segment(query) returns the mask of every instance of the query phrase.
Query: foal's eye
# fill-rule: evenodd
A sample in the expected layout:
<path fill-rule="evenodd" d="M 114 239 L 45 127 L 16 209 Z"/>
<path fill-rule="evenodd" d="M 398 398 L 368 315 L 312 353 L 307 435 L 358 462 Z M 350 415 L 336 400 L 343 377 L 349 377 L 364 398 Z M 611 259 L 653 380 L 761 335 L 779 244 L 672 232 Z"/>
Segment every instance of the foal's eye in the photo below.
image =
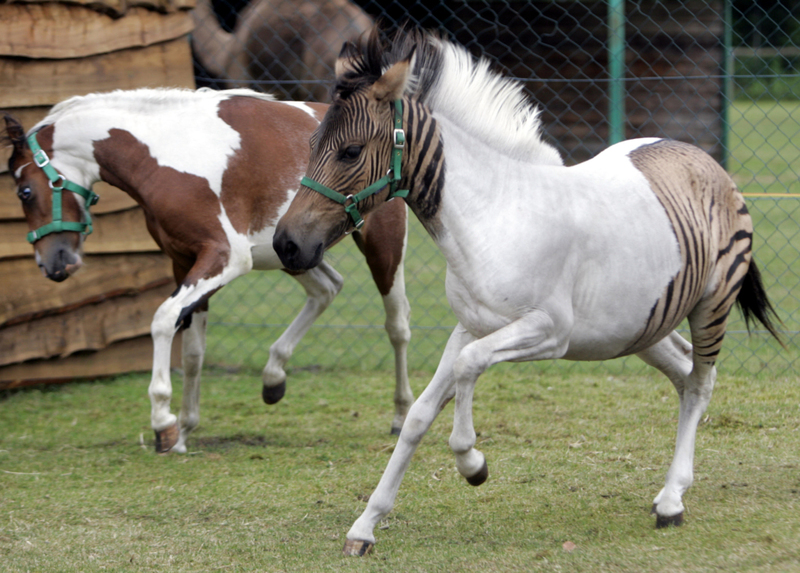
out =
<path fill-rule="evenodd" d="M 343 159 L 353 160 L 358 158 L 362 152 L 363 146 L 357 145 L 352 145 L 347 147 L 342 154 Z"/>
<path fill-rule="evenodd" d="M 17 193 L 20 200 L 24 202 L 30 200 L 32 193 L 30 187 L 26 187 L 19 188 Z"/>

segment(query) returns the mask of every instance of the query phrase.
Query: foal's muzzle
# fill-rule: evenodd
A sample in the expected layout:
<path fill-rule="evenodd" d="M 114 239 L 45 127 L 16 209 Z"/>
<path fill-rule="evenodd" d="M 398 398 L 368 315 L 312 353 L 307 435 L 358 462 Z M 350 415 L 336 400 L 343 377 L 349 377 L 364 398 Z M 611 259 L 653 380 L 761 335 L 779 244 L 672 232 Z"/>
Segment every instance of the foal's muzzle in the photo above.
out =
<path fill-rule="evenodd" d="M 291 271 L 307 270 L 316 266 L 322 261 L 324 250 L 324 245 L 322 241 L 309 241 L 295 240 L 289 231 L 279 227 L 276 232 L 273 238 L 273 247 L 285 268 Z"/>

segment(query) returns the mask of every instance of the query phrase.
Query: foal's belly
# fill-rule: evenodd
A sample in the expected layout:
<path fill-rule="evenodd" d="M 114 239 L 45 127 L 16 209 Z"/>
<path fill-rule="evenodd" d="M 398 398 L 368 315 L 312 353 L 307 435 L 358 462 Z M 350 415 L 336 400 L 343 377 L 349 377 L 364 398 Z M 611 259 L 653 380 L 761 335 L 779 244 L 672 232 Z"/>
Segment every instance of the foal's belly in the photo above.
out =
<path fill-rule="evenodd" d="M 521 293 L 505 292 L 501 289 L 478 291 L 471 285 L 448 275 L 447 294 L 451 307 L 462 326 L 475 337 L 482 338 L 522 318 L 529 312 L 542 312 L 550 318 L 551 328 L 542 334 L 555 339 L 558 347 L 566 349 L 564 354 L 558 357 L 570 360 L 602 360 L 620 357 L 639 341 L 652 309 L 662 294 L 665 286 L 655 282 L 618 280 L 608 279 L 601 287 L 597 281 L 591 286 L 577 282 L 570 289 L 566 285 L 545 299 L 537 299 L 535 292 Z"/>

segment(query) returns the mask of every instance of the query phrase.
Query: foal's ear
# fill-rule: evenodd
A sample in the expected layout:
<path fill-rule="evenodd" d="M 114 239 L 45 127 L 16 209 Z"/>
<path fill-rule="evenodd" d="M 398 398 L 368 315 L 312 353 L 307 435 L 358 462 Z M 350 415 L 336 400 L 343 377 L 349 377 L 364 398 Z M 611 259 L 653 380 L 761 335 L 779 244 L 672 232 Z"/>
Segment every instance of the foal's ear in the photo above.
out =
<path fill-rule="evenodd" d="M 370 88 L 370 96 L 377 102 L 391 101 L 401 98 L 410 82 L 411 76 L 412 63 L 415 50 L 415 45 L 411 50 L 406 58 L 394 64 L 388 69 L 383 74 Z"/>
<path fill-rule="evenodd" d="M 25 134 L 25 131 L 20 123 L 8 113 L 4 113 L 5 126 L 6 136 L 10 141 L 16 150 L 22 150 L 27 148 L 27 142 Z"/>

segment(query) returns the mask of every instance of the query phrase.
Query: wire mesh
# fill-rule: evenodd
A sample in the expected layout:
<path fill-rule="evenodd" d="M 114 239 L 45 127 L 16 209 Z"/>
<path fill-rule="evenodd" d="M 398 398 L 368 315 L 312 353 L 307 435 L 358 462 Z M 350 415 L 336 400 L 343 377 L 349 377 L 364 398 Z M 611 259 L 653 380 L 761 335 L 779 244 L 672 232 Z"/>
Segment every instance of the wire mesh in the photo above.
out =
<path fill-rule="evenodd" d="M 642 0 L 623 2 L 624 20 L 622 131 L 627 138 L 646 136 L 669 137 L 698 145 L 722 162 L 744 193 L 755 224 L 754 253 L 770 297 L 780 317 L 787 348 L 783 350 L 761 330 L 750 332 L 734 312 L 719 363 L 720 370 L 746 375 L 793 375 L 797 373 L 796 339 L 800 318 L 798 295 L 800 228 L 800 21 L 794 0 L 754 3 L 747 0 Z M 503 1 L 250 0 L 199 0 L 193 44 L 198 85 L 219 88 L 244 86 L 276 94 L 279 98 L 326 101 L 334 61 L 343 41 L 353 38 L 379 20 L 387 30 L 405 23 L 439 31 L 468 48 L 474 56 L 488 58 L 496 69 L 519 80 L 542 109 L 548 140 L 559 148 L 568 165 L 585 160 L 608 146 L 610 109 L 609 2 L 571 0 Z M 382 334 L 383 312 L 379 296 L 358 249 L 345 241 L 328 252 L 327 259 L 346 278 L 343 291 L 299 345 L 291 364 L 295 368 L 393 369 L 393 359 L 388 339 Z M 262 368 L 269 346 L 289 324 L 304 303 L 304 292 L 283 273 L 251 273 L 228 287 L 212 299 L 207 362 L 235 367 Z M 412 308 L 411 370 L 433 371 L 455 320 L 444 296 L 445 262 L 417 222 L 412 220 L 406 262 L 407 291 Z M 613 374 L 639 370 L 641 362 L 628 358 L 591 365 L 538 364 L 536 368 L 585 369 Z"/>

